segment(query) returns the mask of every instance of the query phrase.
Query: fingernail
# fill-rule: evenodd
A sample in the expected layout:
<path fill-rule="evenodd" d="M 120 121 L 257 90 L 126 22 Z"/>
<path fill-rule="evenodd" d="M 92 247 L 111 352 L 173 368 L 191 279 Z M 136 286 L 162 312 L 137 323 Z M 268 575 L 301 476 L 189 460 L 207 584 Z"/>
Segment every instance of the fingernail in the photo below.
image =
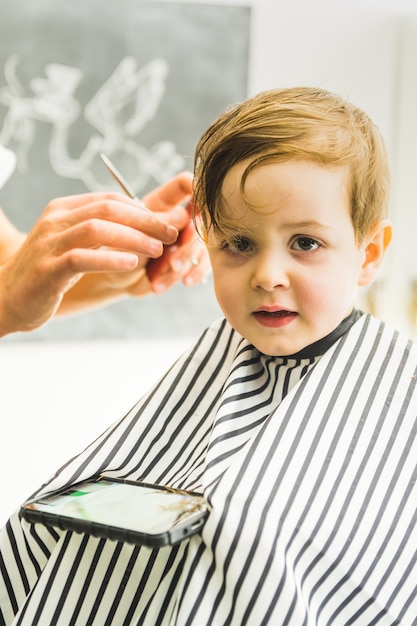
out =
<path fill-rule="evenodd" d="M 155 256 L 159 256 L 162 254 L 163 250 L 163 246 L 161 242 L 157 240 L 152 240 L 152 238 L 149 242 L 150 254 Z"/>
<path fill-rule="evenodd" d="M 170 265 L 172 269 L 175 273 L 179 273 L 183 269 L 184 265 L 182 261 L 178 259 L 173 259 L 170 263 Z"/>
<path fill-rule="evenodd" d="M 167 286 L 164 283 L 160 282 L 156 282 L 152 283 L 152 288 L 155 293 L 160 294 L 166 291 L 167 290 Z"/>
<path fill-rule="evenodd" d="M 177 238 L 179 233 L 177 228 L 169 224 L 167 224 L 167 235 L 172 238 L 175 239 Z"/>
<path fill-rule="evenodd" d="M 190 275 L 188 275 L 184 277 L 183 281 L 186 286 L 190 287 L 195 285 L 196 283 L 195 279 Z"/>

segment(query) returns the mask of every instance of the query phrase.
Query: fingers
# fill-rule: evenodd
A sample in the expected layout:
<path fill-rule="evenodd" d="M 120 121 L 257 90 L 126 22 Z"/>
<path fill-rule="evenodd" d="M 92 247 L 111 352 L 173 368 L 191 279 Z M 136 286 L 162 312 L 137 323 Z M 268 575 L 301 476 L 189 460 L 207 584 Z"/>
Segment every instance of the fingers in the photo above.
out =
<path fill-rule="evenodd" d="M 211 272 L 211 267 L 206 246 L 199 240 L 192 248 L 193 254 L 189 260 L 190 268 L 184 275 L 182 279 L 183 282 L 188 288 L 200 283 L 204 283 Z M 186 263 L 185 259 L 183 263 Z"/>
<path fill-rule="evenodd" d="M 147 275 L 151 284 L 152 290 L 156 293 L 161 293 L 165 291 L 180 280 L 187 286 L 193 286 L 205 281 L 211 270 L 210 266 L 208 253 L 205 245 L 195 232 L 190 226 L 187 230 L 186 234 L 183 239 L 183 231 L 179 239 L 179 242 L 171 246 L 165 247 L 163 255 L 158 259 L 149 261 L 146 267 Z"/>
<path fill-rule="evenodd" d="M 192 183 L 193 177 L 191 172 L 183 172 L 178 174 L 166 183 L 151 191 L 151 192 L 144 196 L 143 201 L 145 205 L 155 212 L 164 212 L 170 210 L 176 205 L 185 201 L 191 196 L 192 190 Z"/>
<path fill-rule="evenodd" d="M 113 199 L 91 203 L 84 206 L 71 212 L 71 216 L 74 222 L 80 222 L 84 219 L 96 218 L 130 227 L 159 240 L 166 244 L 171 244 L 178 238 L 178 229 L 174 226 L 166 221 L 162 221 L 159 216 L 147 210 L 139 210 L 138 204 L 122 196 L 115 200 Z"/>
<path fill-rule="evenodd" d="M 55 235 L 55 246 L 61 251 L 68 249 L 72 246 L 77 247 L 95 248 L 99 246 L 106 246 L 127 250 L 155 258 L 162 254 L 162 244 L 172 244 L 178 238 L 178 229 L 174 226 L 163 221 L 149 211 L 139 211 L 136 203 L 122 197 L 106 198 L 89 202 L 77 207 L 73 204 L 72 199 L 63 198 L 55 201 L 49 205 L 48 209 L 38 224 L 38 230 L 45 233 L 49 240 Z M 80 196 L 91 201 L 92 194 Z M 68 206 L 74 207 L 68 211 Z M 48 244 L 54 245 L 53 241 Z"/>
<path fill-rule="evenodd" d="M 54 236 L 49 238 L 49 248 L 57 255 L 62 254 L 72 249 L 97 249 L 101 247 L 110 248 L 116 250 L 122 250 L 141 255 L 153 258 L 159 257 L 163 251 L 163 245 L 161 241 L 153 238 L 136 229 L 115 223 L 111 223 L 97 219 L 93 219 L 77 224 Z"/>
<path fill-rule="evenodd" d="M 148 210 L 143 204 L 118 193 L 90 193 L 54 199 L 47 207 L 29 236 L 29 242 L 44 256 L 42 273 L 49 276 L 56 288 L 66 292 L 73 277 L 78 281 L 81 275 L 92 273 L 101 284 L 111 282 L 113 291 L 117 286 L 121 292 L 128 293 L 133 289 L 144 291 L 143 283 L 147 285 L 146 290 L 160 293 L 181 280 L 187 285 L 193 285 L 203 281 L 210 271 L 207 251 L 196 234 L 189 207 L 180 204 L 190 199 L 192 188 L 192 173 L 184 172 L 153 191 L 144 198 L 153 211 Z"/>
<path fill-rule="evenodd" d="M 86 193 L 59 197 L 54 199 L 49 202 L 46 208 L 46 212 L 64 207 L 68 210 L 72 210 L 77 209 L 83 206 L 95 203 L 105 203 L 112 200 L 122 202 L 123 204 L 138 208 L 138 207 L 145 211 L 148 210 L 143 202 L 135 199 L 132 199 L 126 195 L 119 192 L 88 192 Z"/>
<path fill-rule="evenodd" d="M 190 219 L 190 205 L 184 206 L 179 203 L 189 200 L 192 187 L 192 174 L 188 172 L 183 172 L 151 192 L 144 199 L 153 211 L 151 211 L 142 203 L 117 193 L 89 193 L 55 199 L 48 206 L 44 214 L 50 220 L 55 220 L 57 230 L 61 219 L 64 227 L 83 224 L 86 231 L 93 231 L 98 227 L 87 222 L 95 219 L 126 226 L 141 233 L 138 252 L 143 254 L 147 254 L 153 258 L 161 254 L 161 248 L 153 242 L 145 240 L 147 236 L 168 245 L 176 241 L 179 231 L 184 231 Z M 87 245 L 94 245 L 98 243 L 105 245 L 104 240 L 98 240 Z M 121 231 L 114 228 L 115 239 Z M 113 245 L 118 246 L 116 240 Z"/>
<path fill-rule="evenodd" d="M 100 248 L 95 250 L 86 248 L 80 248 L 76 249 L 72 248 L 54 260 L 53 272 L 51 272 L 61 284 L 60 287 L 62 289 L 66 281 L 74 275 L 87 273 L 126 272 L 130 272 L 136 269 L 138 265 L 138 256 L 131 253 L 119 250 L 113 250 L 106 248 Z"/>

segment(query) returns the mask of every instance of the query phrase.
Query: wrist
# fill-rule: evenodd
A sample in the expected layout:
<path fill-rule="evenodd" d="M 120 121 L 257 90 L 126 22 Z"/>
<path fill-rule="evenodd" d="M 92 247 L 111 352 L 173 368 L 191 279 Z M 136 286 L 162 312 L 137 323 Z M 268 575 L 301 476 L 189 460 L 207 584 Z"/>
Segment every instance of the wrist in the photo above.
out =
<path fill-rule="evenodd" d="M 1 284 L 1 271 L 0 273 L 0 338 L 5 337 L 5 336 L 14 332 L 13 326 L 10 322 L 12 316 L 10 314 L 8 310 L 9 309 L 8 305 L 7 296 L 4 289 Z"/>

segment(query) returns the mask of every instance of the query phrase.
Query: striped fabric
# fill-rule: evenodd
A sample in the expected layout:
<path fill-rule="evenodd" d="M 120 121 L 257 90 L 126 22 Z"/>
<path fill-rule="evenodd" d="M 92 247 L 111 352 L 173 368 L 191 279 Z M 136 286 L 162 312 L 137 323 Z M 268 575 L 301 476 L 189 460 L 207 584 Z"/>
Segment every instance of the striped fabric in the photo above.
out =
<path fill-rule="evenodd" d="M 174 365 L 161 382 L 126 415 L 80 455 L 65 465 L 43 490 L 48 491 L 104 472 L 194 489 L 204 488 L 211 511 L 202 533 L 176 547 L 155 550 L 29 525 L 12 516 L 0 536 L 0 624 L 53 626 L 192 625 L 310 626 L 321 625 L 417 625 L 417 510 L 416 485 L 417 347 L 377 320 L 365 314 L 317 360 L 255 358 L 255 353 L 223 320 L 209 328 L 194 348 Z"/>
<path fill-rule="evenodd" d="M 233 458 L 256 432 L 271 412 L 272 407 L 277 406 L 289 391 L 301 378 L 318 358 L 301 358 L 274 357 L 262 355 L 243 339 L 224 386 L 205 457 L 204 478 L 203 482 L 204 492 L 208 498 L 212 489 L 230 465 Z"/>

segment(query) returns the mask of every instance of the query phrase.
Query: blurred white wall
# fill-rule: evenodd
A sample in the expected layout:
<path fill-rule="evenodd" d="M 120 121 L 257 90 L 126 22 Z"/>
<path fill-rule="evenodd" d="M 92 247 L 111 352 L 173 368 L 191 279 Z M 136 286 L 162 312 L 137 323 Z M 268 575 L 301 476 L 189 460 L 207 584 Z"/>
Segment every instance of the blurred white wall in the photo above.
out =
<path fill-rule="evenodd" d="M 387 140 L 394 172 L 394 189 L 392 212 L 397 231 L 396 240 L 386 262 L 382 279 L 382 290 L 377 300 L 377 313 L 411 333 L 415 330 L 410 315 L 410 283 L 417 278 L 417 254 L 413 239 L 417 225 L 416 160 L 417 128 L 414 118 L 417 105 L 417 10 L 414 0 L 329 0 L 325 1 L 297 0 L 255 0 L 248 2 L 215 0 L 219 4 L 250 4 L 253 9 L 249 89 L 250 95 L 260 90 L 279 86 L 316 85 L 341 93 L 366 110 L 380 126 Z M 2 424 L 0 443 L 0 468 L 3 478 L 2 501 L 0 507 L 0 523 L 4 522 L 13 509 L 70 456 L 79 451 L 108 425 L 123 414 L 195 338 L 160 343 L 138 342 L 47 343 L 41 342 L 0 344 L 0 413 Z"/>

